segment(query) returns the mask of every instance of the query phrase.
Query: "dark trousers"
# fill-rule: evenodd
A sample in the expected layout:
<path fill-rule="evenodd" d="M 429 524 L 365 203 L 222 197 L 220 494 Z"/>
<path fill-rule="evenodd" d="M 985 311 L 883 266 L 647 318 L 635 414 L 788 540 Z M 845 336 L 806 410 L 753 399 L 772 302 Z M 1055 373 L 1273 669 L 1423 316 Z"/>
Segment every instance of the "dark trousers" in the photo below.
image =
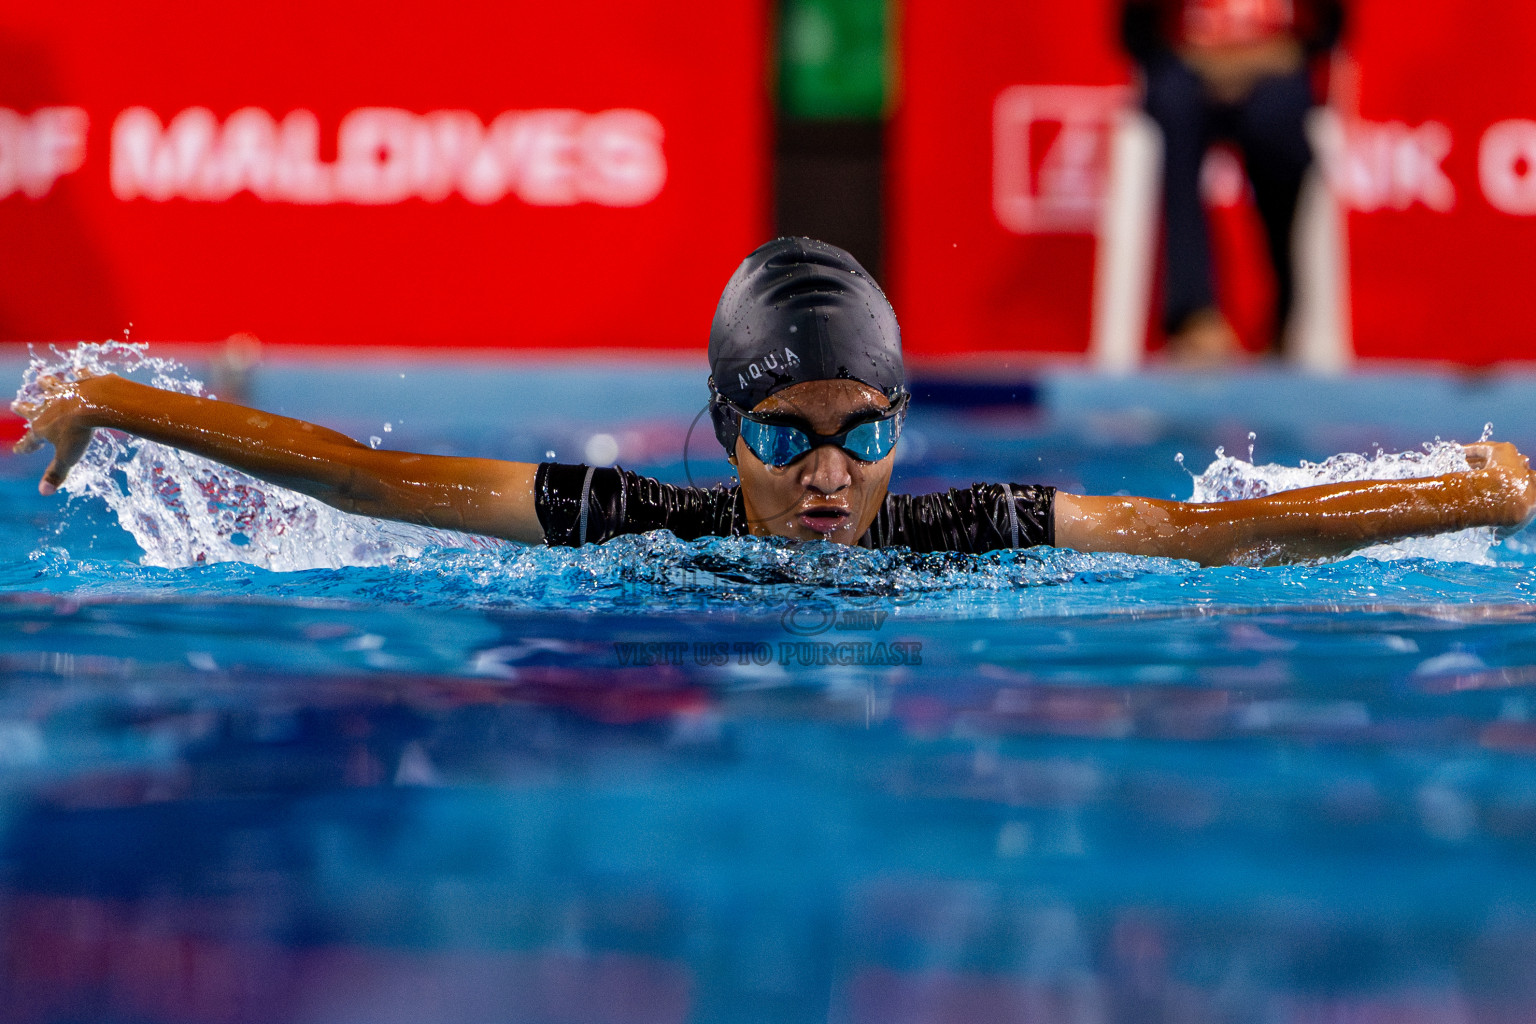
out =
<path fill-rule="evenodd" d="M 1266 234 L 1268 251 L 1277 284 L 1276 333 L 1281 336 L 1293 302 L 1291 255 L 1292 229 L 1301 183 L 1313 156 L 1305 134 L 1305 116 L 1316 103 L 1307 70 L 1263 79 L 1244 100 L 1231 106 L 1212 101 L 1195 71 L 1174 56 L 1167 56 L 1145 66 L 1145 108 L 1162 130 L 1164 145 L 1165 330 L 1176 331 L 1193 312 L 1216 306 L 1209 230 L 1200 191 L 1200 172 L 1205 152 L 1214 140 L 1231 140 L 1242 154 Z"/>

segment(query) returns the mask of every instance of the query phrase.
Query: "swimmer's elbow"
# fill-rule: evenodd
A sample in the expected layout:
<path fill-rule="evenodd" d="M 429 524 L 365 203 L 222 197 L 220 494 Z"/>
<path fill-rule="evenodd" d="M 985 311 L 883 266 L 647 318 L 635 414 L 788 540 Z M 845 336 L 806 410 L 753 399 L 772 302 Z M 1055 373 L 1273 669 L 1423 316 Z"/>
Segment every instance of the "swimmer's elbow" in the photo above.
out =
<path fill-rule="evenodd" d="M 1114 552 L 1153 557 L 1179 558 L 1209 565 L 1229 562 L 1234 554 L 1236 536 L 1226 516 L 1212 515 L 1206 506 L 1132 496 L 1083 496 L 1058 493 L 1053 515 L 1057 545 L 1087 552 Z"/>
<path fill-rule="evenodd" d="M 340 511 L 436 528 L 492 536 L 527 543 L 543 542 L 543 531 L 536 514 L 532 483 L 535 466 L 462 460 L 441 460 L 431 457 L 368 450 L 360 459 L 337 460 L 324 482 L 306 492 Z"/>
<path fill-rule="evenodd" d="M 400 501 L 399 488 L 390 486 L 390 481 L 371 468 L 349 463 L 338 463 L 331 467 L 332 471 L 302 489 L 311 496 L 338 510 L 352 514 L 393 519 L 408 519 L 406 503 Z"/>

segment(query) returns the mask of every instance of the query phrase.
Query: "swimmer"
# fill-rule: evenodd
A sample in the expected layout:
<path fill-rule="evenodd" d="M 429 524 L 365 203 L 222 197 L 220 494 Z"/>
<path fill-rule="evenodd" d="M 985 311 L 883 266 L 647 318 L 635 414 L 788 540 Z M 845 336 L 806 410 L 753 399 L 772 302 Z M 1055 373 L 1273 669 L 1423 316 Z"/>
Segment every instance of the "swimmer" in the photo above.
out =
<path fill-rule="evenodd" d="M 1468 471 L 1428 478 L 1331 484 L 1220 503 L 1077 495 L 1027 483 L 993 483 L 923 495 L 889 494 L 894 452 L 909 403 L 895 315 L 881 290 L 849 253 L 811 239 L 785 238 L 761 246 L 732 274 L 718 306 L 709 339 L 711 417 L 739 483 L 707 489 L 675 487 L 616 468 L 514 462 L 377 450 L 324 427 L 211 399 L 163 391 L 112 375 L 43 381 L 43 400 L 13 407 L 31 423 L 15 450 L 24 454 L 51 443 L 55 453 L 39 484 L 44 495 L 56 492 L 98 428 L 118 429 L 216 461 L 352 513 L 533 543 L 579 546 L 621 535 L 665 528 L 685 540 L 711 535 L 759 535 L 867 546 L 969 552 L 1043 545 L 1188 559 L 1204 564 L 1261 564 L 1331 557 L 1390 540 L 1481 526 L 1518 530 L 1536 514 L 1536 484 L 1525 458 L 1509 443 L 1467 445 Z"/>

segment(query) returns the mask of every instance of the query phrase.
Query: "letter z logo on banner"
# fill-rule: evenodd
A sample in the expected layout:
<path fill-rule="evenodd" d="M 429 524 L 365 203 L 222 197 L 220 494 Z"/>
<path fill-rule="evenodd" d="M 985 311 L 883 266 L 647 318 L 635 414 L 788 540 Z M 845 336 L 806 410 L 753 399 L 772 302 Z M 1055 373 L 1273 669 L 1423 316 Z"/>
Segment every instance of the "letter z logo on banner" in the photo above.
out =
<path fill-rule="evenodd" d="M 1114 115 L 1127 101 L 1128 90 L 1120 86 L 1014 85 L 1000 92 L 993 106 L 993 209 L 998 222 L 1012 233 L 1094 233 L 1105 188 Z"/>

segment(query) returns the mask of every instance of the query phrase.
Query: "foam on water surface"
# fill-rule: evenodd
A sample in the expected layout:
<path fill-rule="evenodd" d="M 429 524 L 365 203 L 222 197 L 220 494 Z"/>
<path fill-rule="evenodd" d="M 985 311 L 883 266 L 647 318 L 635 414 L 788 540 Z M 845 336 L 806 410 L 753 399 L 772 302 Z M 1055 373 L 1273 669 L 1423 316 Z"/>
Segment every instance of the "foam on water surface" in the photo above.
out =
<path fill-rule="evenodd" d="M 222 562 L 241 562 L 280 572 L 386 564 L 399 557 L 413 557 L 434 546 L 489 546 L 498 542 L 462 534 L 344 514 L 314 499 L 174 448 L 102 429 L 61 488 L 72 497 L 102 500 L 141 547 L 143 565 L 175 568 Z M 155 387 L 190 395 L 204 395 L 204 386 L 176 361 L 148 356 L 144 343 L 82 343 L 69 351 L 51 350 L 51 358 L 34 354 L 16 398 L 23 403 L 42 401 L 42 379 L 50 375 L 72 381 L 109 372 L 144 379 Z"/>

